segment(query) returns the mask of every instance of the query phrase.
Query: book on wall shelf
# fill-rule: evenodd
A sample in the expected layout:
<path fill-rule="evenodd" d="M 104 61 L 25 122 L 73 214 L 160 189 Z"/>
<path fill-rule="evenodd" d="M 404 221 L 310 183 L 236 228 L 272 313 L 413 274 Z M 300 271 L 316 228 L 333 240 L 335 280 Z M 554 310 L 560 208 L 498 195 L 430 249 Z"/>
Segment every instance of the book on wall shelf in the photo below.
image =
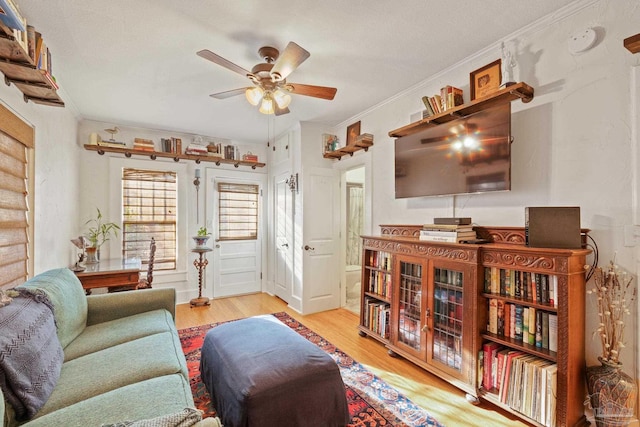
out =
<path fill-rule="evenodd" d="M 0 0 L 0 20 L 7 26 L 14 29 L 24 32 L 27 30 L 26 25 L 26 21 L 20 12 L 17 6 L 13 0 Z"/>

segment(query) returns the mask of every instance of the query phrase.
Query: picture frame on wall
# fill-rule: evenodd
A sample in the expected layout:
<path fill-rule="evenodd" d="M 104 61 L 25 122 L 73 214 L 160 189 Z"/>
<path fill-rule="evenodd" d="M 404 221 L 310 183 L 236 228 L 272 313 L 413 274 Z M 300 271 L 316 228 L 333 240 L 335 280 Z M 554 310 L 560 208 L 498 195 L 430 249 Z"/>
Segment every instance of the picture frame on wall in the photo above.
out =
<path fill-rule="evenodd" d="M 346 145 L 349 146 L 354 145 L 358 136 L 360 135 L 361 126 L 361 122 L 359 121 L 355 123 L 348 126 L 347 129 Z"/>
<path fill-rule="evenodd" d="M 497 60 L 478 69 L 471 72 L 470 75 L 470 95 L 472 101 L 490 94 L 498 90 L 501 84 L 501 59 L 497 59 Z"/>

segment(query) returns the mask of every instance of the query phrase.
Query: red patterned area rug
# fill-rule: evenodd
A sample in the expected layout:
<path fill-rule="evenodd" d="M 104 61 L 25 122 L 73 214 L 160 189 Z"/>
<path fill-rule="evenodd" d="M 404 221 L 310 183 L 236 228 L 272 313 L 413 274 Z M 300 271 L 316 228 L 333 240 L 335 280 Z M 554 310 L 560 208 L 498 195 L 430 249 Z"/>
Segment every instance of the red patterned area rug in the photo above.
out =
<path fill-rule="evenodd" d="M 285 313 L 281 312 L 272 314 L 280 321 L 291 328 L 329 354 L 338 363 L 346 388 L 346 394 L 351 420 L 349 427 L 407 427 L 442 426 L 424 410 L 394 389 L 325 339 Z M 201 379 L 199 371 L 200 351 L 206 332 L 218 324 L 211 324 L 178 330 L 180 339 L 187 361 L 191 386 L 196 407 L 205 412 L 205 417 L 215 416 L 215 410 L 211 404 L 211 400 Z"/>

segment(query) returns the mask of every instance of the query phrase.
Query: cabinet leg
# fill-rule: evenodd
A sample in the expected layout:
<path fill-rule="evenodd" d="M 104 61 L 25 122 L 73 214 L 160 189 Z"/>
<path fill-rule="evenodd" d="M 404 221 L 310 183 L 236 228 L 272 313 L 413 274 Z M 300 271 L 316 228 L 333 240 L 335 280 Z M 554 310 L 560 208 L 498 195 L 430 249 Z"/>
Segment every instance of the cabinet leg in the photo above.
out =
<path fill-rule="evenodd" d="M 362 331 L 358 331 L 359 336 L 362 337 L 367 337 L 367 334 Z"/>
<path fill-rule="evenodd" d="M 387 350 L 387 352 L 389 356 L 395 358 L 399 356 L 395 353 L 395 352 L 391 350 Z"/>
<path fill-rule="evenodd" d="M 480 402 L 479 398 L 476 396 L 475 396 L 468 393 L 465 395 L 466 401 L 474 405 L 478 405 Z"/>

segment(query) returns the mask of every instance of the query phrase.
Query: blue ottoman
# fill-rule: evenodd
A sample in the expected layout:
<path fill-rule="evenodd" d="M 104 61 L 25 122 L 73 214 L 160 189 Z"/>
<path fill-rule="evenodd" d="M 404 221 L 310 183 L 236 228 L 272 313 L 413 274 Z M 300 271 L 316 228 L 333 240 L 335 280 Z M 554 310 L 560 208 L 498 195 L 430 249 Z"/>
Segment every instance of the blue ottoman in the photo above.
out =
<path fill-rule="evenodd" d="M 329 355 L 282 323 L 264 318 L 249 318 L 219 325 L 208 332 L 203 343 L 200 367 L 202 380 L 211 396 L 215 408 L 225 427 L 293 427 L 310 426 L 325 427 L 344 426 L 350 421 L 344 385 L 337 365 Z"/>

